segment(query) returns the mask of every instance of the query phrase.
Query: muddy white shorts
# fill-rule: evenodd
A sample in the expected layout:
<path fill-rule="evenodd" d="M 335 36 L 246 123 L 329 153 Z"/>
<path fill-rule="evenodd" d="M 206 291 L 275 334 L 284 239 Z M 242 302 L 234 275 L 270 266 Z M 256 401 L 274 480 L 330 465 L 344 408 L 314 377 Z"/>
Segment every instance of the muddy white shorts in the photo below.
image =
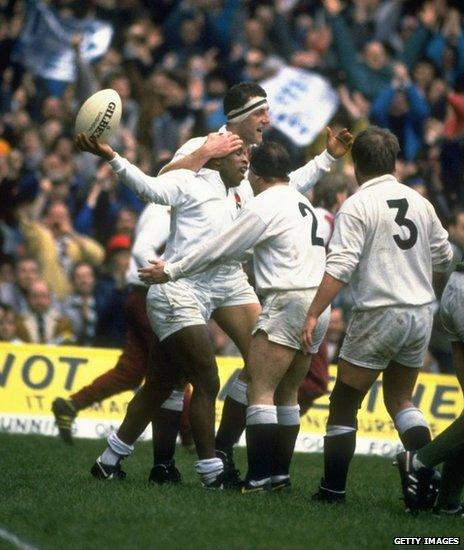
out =
<path fill-rule="evenodd" d="M 429 343 L 433 321 L 433 307 L 431 303 L 423 306 L 395 307 L 383 307 L 365 311 L 359 311 L 354 313 L 349 323 L 339 356 L 349 362 L 367 368 L 384 370 L 392 360 L 407 367 L 418 368 L 422 367 Z"/>
<path fill-rule="evenodd" d="M 212 307 L 209 289 L 198 281 L 193 281 L 189 279 L 181 279 L 177 281 L 158 285 L 151 285 L 147 295 L 147 312 L 150 323 L 159 340 L 162 341 L 169 336 L 185 327 L 197 325 L 206 325 L 211 315 Z"/>
<path fill-rule="evenodd" d="M 216 272 L 214 277 L 211 281 L 211 286 L 210 290 L 211 294 L 212 309 L 214 310 L 221 307 L 234 306 L 259 303 L 259 300 L 245 273 L 241 267 L 234 266 L 222 266 Z"/>
<path fill-rule="evenodd" d="M 450 341 L 460 341 L 464 342 L 464 272 L 455 272 L 451 274 L 441 299 L 440 310 L 440 315 L 444 329 Z"/>
<path fill-rule="evenodd" d="M 270 341 L 301 351 L 301 332 L 311 303 L 318 289 L 313 289 L 272 291 L 263 296 L 263 309 L 253 330 L 253 334 L 260 330 L 266 333 Z M 311 354 L 316 354 L 328 328 L 330 316 L 330 306 L 323 313 L 320 317 L 313 333 L 313 344 L 310 349 Z"/>

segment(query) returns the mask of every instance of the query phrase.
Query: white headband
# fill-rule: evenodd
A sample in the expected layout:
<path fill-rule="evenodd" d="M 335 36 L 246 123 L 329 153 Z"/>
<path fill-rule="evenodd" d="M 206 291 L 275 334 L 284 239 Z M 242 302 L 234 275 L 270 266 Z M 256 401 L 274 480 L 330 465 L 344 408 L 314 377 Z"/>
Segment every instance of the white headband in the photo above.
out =
<path fill-rule="evenodd" d="M 268 107 L 267 99 L 261 96 L 256 96 L 249 99 L 245 104 L 238 108 L 234 109 L 227 113 L 227 117 L 228 121 L 233 123 L 240 122 L 244 120 L 253 112 L 264 107 Z"/>

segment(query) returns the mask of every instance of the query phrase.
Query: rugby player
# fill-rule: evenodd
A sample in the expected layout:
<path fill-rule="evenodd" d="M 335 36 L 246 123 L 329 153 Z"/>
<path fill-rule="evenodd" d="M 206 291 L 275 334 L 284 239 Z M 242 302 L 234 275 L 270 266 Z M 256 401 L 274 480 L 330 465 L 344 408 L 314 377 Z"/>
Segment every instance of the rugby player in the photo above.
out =
<path fill-rule="evenodd" d="M 245 147 L 250 148 L 262 142 L 264 129 L 269 125 L 269 107 L 265 90 L 256 83 L 242 82 L 230 88 L 225 95 L 223 104 L 227 122 L 218 132 L 232 132 L 242 139 Z M 233 447 L 238 441 L 245 428 L 247 401 L 246 397 L 247 387 L 246 382 L 247 378 L 246 367 L 230 386 L 224 402 L 221 421 L 216 438 L 216 454 L 225 461 L 233 472 L 235 468 L 233 460 Z M 346 128 L 336 135 L 327 127 L 327 149 L 304 165 L 289 174 L 291 186 L 304 193 L 314 186 L 323 175 L 328 172 L 334 161 L 346 154 L 351 145 L 353 137 Z M 162 173 L 176 169 L 200 170 L 206 161 L 210 159 L 212 154 L 211 140 L 218 137 L 210 134 L 209 140 L 205 137 L 191 138 L 175 154 L 172 161 L 162 169 Z M 238 212 L 247 201 L 253 198 L 253 191 L 248 181 L 244 179 L 239 188 L 231 188 L 228 193 L 229 199 Z M 236 320 L 232 327 L 241 322 L 234 312 L 222 309 L 214 311 L 213 318 L 227 333 L 231 328 L 231 320 Z M 240 344 L 232 334 L 231 336 L 241 351 L 248 348 L 250 336 L 246 337 L 246 345 Z"/>
<path fill-rule="evenodd" d="M 130 290 L 124 304 L 128 323 L 123 350 L 115 366 L 66 399 L 59 397 L 52 404 L 52 410 L 56 420 L 60 435 L 67 444 L 72 443 L 72 423 L 79 411 L 121 392 L 137 388 L 142 382 L 146 371 L 149 350 L 154 337 L 146 313 L 146 296 L 148 287 L 139 280 L 137 272 L 138 268 L 147 264 L 148 260 L 158 257 L 160 251 L 164 246 L 169 234 L 170 220 L 168 207 L 150 204 L 142 212 L 135 230 L 135 239 L 132 247 L 129 267 L 126 277 Z"/>
<path fill-rule="evenodd" d="M 148 292 L 147 309 L 151 325 L 159 339 L 171 372 L 178 371 L 192 383 L 193 393 L 190 408 L 190 417 L 193 435 L 199 458 L 196 468 L 205 485 L 222 485 L 223 462 L 214 456 L 214 433 L 215 401 L 219 384 L 216 362 L 206 326 L 212 310 L 224 306 L 234 310 L 235 322 L 240 324 L 244 334 L 250 334 L 252 323 L 247 319 L 253 312 L 253 323 L 260 309 L 259 302 L 238 261 L 218 267 L 199 277 L 165 286 L 152 286 Z M 180 170 L 153 178 L 148 177 L 137 168 L 114 153 L 110 146 L 89 141 L 84 135 L 79 135 L 76 140 L 80 148 L 99 155 L 108 160 L 122 181 L 142 198 L 171 206 L 171 231 L 165 250 L 166 257 L 175 259 L 181 255 L 197 240 L 210 239 L 230 224 L 237 212 L 226 197 L 227 187 L 238 186 L 247 169 L 248 161 L 243 148 L 217 162 L 220 180 L 205 176 L 206 168 L 196 175 L 193 171 Z M 159 405 L 172 378 L 164 372 L 165 378 L 153 385 L 150 378 L 136 397 L 150 410 L 152 400 Z M 132 447 L 128 442 L 127 424 L 123 423 L 111 448 L 121 457 L 130 454 Z M 114 473 L 106 466 L 119 466 L 105 462 L 106 456 L 96 461 L 99 468 Z M 158 401 L 151 396 L 157 391 Z M 240 305 L 249 305 L 244 312 Z"/>
<path fill-rule="evenodd" d="M 460 501 L 464 486 L 464 416 L 461 415 L 445 430 L 432 441 L 416 453 L 407 451 L 398 455 L 397 462 L 400 472 L 404 498 L 407 508 L 414 511 L 430 508 L 434 503 L 434 492 L 430 490 L 424 471 L 443 463 L 440 487 L 438 497 L 434 511 L 435 515 L 464 517 L 464 508 Z M 461 388 L 464 393 L 464 257 L 456 266 L 448 281 L 441 299 L 440 314 L 445 331 L 451 343 L 453 356 L 453 365 Z"/>
<path fill-rule="evenodd" d="M 249 178 L 255 197 L 246 204 L 241 214 L 228 230 L 210 241 L 206 241 L 183 258 L 176 261 L 154 261 L 151 267 L 140 268 L 141 277 L 147 284 L 181 280 L 185 277 L 192 277 L 219 264 L 240 258 L 250 247 L 254 249 L 253 263 L 257 289 L 263 300 L 263 310 L 255 325 L 247 362 L 248 384 L 248 404 L 246 416 L 246 431 L 248 462 L 248 471 L 242 492 L 262 491 L 270 487 L 278 489 L 290 486 L 289 467 L 299 428 L 300 419 L 297 394 L 300 383 L 308 371 L 311 358 L 301 352 L 300 335 L 307 311 L 323 275 L 325 263 L 325 248 L 323 239 L 317 235 L 316 215 L 308 200 L 289 185 L 290 161 L 288 154 L 282 146 L 273 142 L 265 142 L 251 151 Z M 328 327 L 330 306 L 319 318 L 310 354 L 316 353 Z"/>
<path fill-rule="evenodd" d="M 446 271 L 452 257 L 452 251 L 447 239 L 447 235 L 430 203 L 413 190 L 397 181 L 394 176 L 395 162 L 399 149 L 398 139 L 388 130 L 371 127 L 357 135 L 352 148 L 352 155 L 359 191 L 344 202 L 337 216 L 324 276 L 314 300 L 309 309 L 302 335 L 303 348 L 310 352 L 320 316 L 345 284 L 350 284 L 354 305 L 354 313 L 347 330 L 339 356 L 337 379 L 331 395 L 324 447 L 324 476 L 314 500 L 343 502 L 349 465 L 355 450 L 357 418 L 357 412 L 365 395 L 379 375 L 383 374 L 384 402 L 406 450 L 418 450 L 430 441 L 430 433 L 424 415 L 411 401 L 413 389 L 428 346 L 432 325 L 434 293 L 432 286 L 432 271 Z M 429 480 L 433 475 L 433 470 L 429 470 Z"/>
<path fill-rule="evenodd" d="M 230 336 L 245 357 L 248 350 L 252 327 L 260 310 L 258 302 L 233 304 L 229 299 L 228 303 L 223 299 L 230 294 L 233 279 L 239 272 L 230 273 L 227 269 L 218 274 L 215 287 L 217 296 L 222 299 L 214 313 L 214 319 Z M 327 171 L 335 157 L 343 156 L 350 147 L 351 135 L 346 130 L 334 136 L 328 128 L 328 145 L 333 157 L 326 152 L 290 175 L 291 183 L 302 190 L 314 184 L 323 173 Z M 224 447 L 231 449 L 242 433 L 245 421 L 246 405 L 246 384 L 240 380 L 235 381 L 226 400 L 222 423 L 218 435 L 224 434 Z M 259 105 L 246 106 L 247 115 L 240 123 L 241 131 L 247 136 L 260 136 L 258 125 L 262 127 L 268 123 L 267 105 L 261 96 Z M 234 218 L 241 207 L 252 195 L 248 182 L 244 181 L 240 186 L 233 189 L 233 194 L 229 191 L 229 203 Z M 134 422 L 135 412 L 128 419 L 129 411 L 117 435 L 124 441 L 134 441 L 141 433 Z M 226 94 L 225 105 L 230 97 L 235 101 L 247 101 L 247 97 L 256 93 L 256 85 L 243 84 L 233 88 Z M 223 184 L 214 170 L 202 170 L 202 180 L 209 179 L 216 187 Z M 126 448 L 114 445 L 115 449 L 129 454 L 133 444 Z M 257 110 L 265 110 L 261 117 L 257 123 L 254 117 Z M 212 139 L 220 139 L 213 135 L 204 144 L 210 143 L 210 151 Z M 238 286 L 242 284 L 241 273 L 237 279 Z M 266 95 L 263 89 L 258 86 L 258 93 Z M 140 408 L 130 407 L 133 411 L 137 410 L 142 414 Z M 223 453 L 221 457 L 225 462 L 227 455 Z M 232 461 L 229 470 L 234 471 Z M 207 138 L 198 138 L 203 141 Z"/>

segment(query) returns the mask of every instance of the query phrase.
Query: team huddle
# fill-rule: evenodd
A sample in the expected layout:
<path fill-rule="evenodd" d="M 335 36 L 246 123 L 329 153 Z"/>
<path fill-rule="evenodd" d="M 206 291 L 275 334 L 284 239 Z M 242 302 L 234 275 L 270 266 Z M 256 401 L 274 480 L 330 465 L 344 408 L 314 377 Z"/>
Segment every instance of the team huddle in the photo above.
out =
<path fill-rule="evenodd" d="M 155 482 L 178 482 L 181 477 L 173 461 L 185 384 L 191 385 L 190 422 L 198 459 L 194 466 L 205 488 L 237 488 L 243 493 L 290 488 L 290 466 L 300 422 L 298 389 L 328 329 L 331 302 L 345 285 L 350 285 L 355 308 L 339 356 L 337 379 L 331 395 L 324 447 L 324 473 L 314 501 L 344 502 L 348 469 L 356 447 L 357 411 L 371 386 L 382 372 L 385 404 L 406 451 L 398 459 L 406 505 L 413 511 L 433 507 L 440 482 L 435 466 L 449 457 L 442 452 L 438 462 L 427 461 L 419 451 L 433 445 L 424 415 L 412 402 L 414 386 L 429 343 L 433 319 L 432 274 L 446 271 L 453 257 L 448 235 L 428 201 L 393 177 L 399 144 L 390 131 L 371 126 L 354 139 L 347 129 L 335 134 L 328 128 L 326 151 L 292 173 L 289 155 L 281 144 L 263 140 L 263 131 L 270 122 L 265 90 L 256 84 L 244 83 L 232 87 L 223 99 L 227 125 L 207 138 L 193 138 L 180 148 L 158 177 L 149 177 L 107 145 L 78 134 L 76 146 L 108 161 L 121 182 L 144 200 L 170 210 L 170 228 L 163 257 L 152 254 L 137 263 L 140 285 L 147 285 L 146 313 L 155 337 L 141 356 L 146 359 L 146 379 L 132 400 L 119 430 L 108 437 L 108 446 L 96 460 L 91 473 L 101 479 L 122 478 L 121 460 L 131 454 L 137 439 L 152 421 L 154 458 L 150 479 Z M 345 202 L 337 214 L 327 256 L 313 206 L 304 195 L 350 148 L 359 190 Z M 215 436 L 215 403 L 219 388 L 218 369 L 206 326 L 212 317 L 241 350 L 244 368 L 228 389 L 220 426 Z M 245 429 L 248 469 L 243 481 L 234 465 L 233 449 Z M 241 265 L 248 258 L 252 258 L 255 289 L 249 283 Z M 462 292 L 461 273 L 454 274 L 449 292 Z M 457 318 L 456 342 L 463 343 L 464 320 Z M 447 299 L 447 312 L 451 325 L 457 300 Z M 456 506 L 440 493 L 442 509 L 457 511 Z M 148 225 L 137 233 L 149 242 Z"/>

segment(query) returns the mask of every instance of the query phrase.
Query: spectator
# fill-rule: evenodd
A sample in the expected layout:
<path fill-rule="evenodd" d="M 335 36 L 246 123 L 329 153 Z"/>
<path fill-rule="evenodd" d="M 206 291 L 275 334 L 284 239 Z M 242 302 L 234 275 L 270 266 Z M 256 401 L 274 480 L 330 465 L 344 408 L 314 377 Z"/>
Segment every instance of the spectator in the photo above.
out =
<path fill-rule="evenodd" d="M 23 341 L 18 338 L 17 333 L 17 324 L 16 315 L 14 311 L 10 306 L 3 304 L 0 308 L 0 342 L 16 343 L 20 343 Z"/>
<path fill-rule="evenodd" d="M 39 279 L 40 275 L 40 270 L 38 262 L 34 258 L 26 256 L 18 259 L 15 268 L 15 276 L 14 281 L 4 281 L 0 286 L 0 292 L 1 302 L 11 307 L 18 313 L 23 313 L 27 308 L 27 301 L 26 297 L 33 282 Z"/>
<path fill-rule="evenodd" d="M 93 266 L 88 263 L 82 262 L 76 264 L 73 268 L 71 275 L 71 279 L 73 290 L 69 297 L 65 301 L 62 308 L 63 314 L 71 320 L 73 331 L 76 336 L 75 344 L 86 346 L 93 346 L 98 318 L 97 303 L 95 294 L 96 280 Z"/>
<path fill-rule="evenodd" d="M 17 335 L 22 340 L 29 343 L 60 344 L 69 343 L 75 340 L 70 319 L 61 315 L 58 310 L 52 306 L 52 299 L 50 287 L 45 280 L 37 280 L 32 283 L 29 289 L 26 297 L 27 303 L 27 311 L 18 316 L 17 329 Z"/>
<path fill-rule="evenodd" d="M 26 251 L 37 259 L 42 268 L 43 277 L 54 290 L 57 299 L 62 300 L 68 296 L 71 290 L 69 275 L 74 264 L 81 261 L 86 261 L 96 266 L 102 263 L 104 255 L 103 249 L 96 241 L 74 232 L 67 206 L 61 202 L 56 202 L 49 207 L 47 212 L 40 222 L 36 222 L 23 212 L 20 218 L 20 226 L 25 239 Z"/>
<path fill-rule="evenodd" d="M 113 235 L 107 245 L 107 256 L 102 275 L 98 278 L 96 292 L 98 299 L 98 319 L 95 336 L 95 345 L 106 347 L 116 347 L 123 341 L 126 329 L 126 324 L 123 305 L 126 294 L 126 273 L 129 267 L 131 240 L 128 235 Z"/>
<path fill-rule="evenodd" d="M 389 86 L 383 89 L 374 100 L 372 104 L 371 119 L 376 125 L 390 129 L 396 136 L 400 144 L 402 158 L 408 162 L 414 160 L 422 145 L 423 140 L 424 124 L 430 112 L 426 99 L 420 90 L 411 83 L 406 66 L 402 64 L 395 64 L 394 69 L 394 78 Z"/>

